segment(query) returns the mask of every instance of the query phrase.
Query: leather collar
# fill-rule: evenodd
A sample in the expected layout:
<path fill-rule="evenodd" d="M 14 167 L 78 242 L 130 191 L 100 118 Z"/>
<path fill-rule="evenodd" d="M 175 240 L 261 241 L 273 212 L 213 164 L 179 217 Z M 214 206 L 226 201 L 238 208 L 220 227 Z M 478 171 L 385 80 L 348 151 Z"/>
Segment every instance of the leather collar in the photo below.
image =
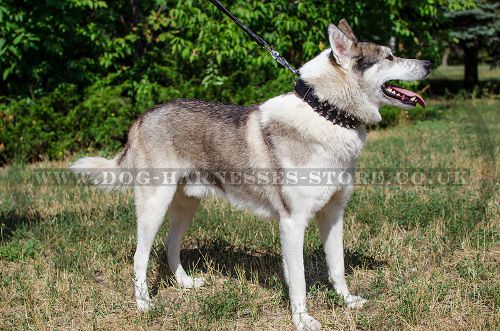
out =
<path fill-rule="evenodd" d="M 313 87 L 309 85 L 299 78 L 296 83 L 295 87 L 295 91 L 298 96 L 312 107 L 314 111 L 335 125 L 338 125 L 345 128 L 358 128 L 362 123 L 361 121 L 352 115 L 340 109 L 336 106 L 331 104 L 327 101 L 321 101 L 315 93 Z"/>

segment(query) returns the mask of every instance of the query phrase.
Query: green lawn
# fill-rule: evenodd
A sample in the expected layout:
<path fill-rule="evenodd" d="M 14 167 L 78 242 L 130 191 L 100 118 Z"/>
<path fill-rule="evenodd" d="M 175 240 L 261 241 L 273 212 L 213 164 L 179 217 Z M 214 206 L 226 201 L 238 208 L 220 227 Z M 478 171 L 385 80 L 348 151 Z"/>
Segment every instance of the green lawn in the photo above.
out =
<path fill-rule="evenodd" d="M 237 211 L 220 201 L 208 200 L 203 203 L 186 238 L 182 257 L 191 272 L 205 275 L 209 283 L 200 289 L 189 290 L 177 288 L 166 271 L 162 242 L 166 229 L 165 225 L 156 240 L 149 278 L 154 294 L 155 309 L 145 314 L 137 313 L 133 293 L 133 257 L 135 246 L 134 206 L 131 192 L 104 193 L 88 187 L 37 186 L 32 184 L 31 172 L 34 167 L 66 167 L 68 162 L 13 166 L 0 170 L 0 219 L 2 223 L 0 249 L 0 329 L 94 329 L 133 330 L 137 329 L 188 330 L 292 330 L 286 288 L 283 282 L 277 224 Z M 422 122 L 403 121 L 396 127 L 371 132 L 358 168 L 383 169 L 460 169 L 469 172 L 463 185 L 392 186 L 373 185 L 357 186 L 346 213 L 345 237 L 347 280 L 352 291 L 370 300 L 366 307 L 358 310 L 345 309 L 327 281 L 327 272 L 315 223 L 311 222 L 307 234 L 305 251 L 309 312 L 323 323 L 324 329 L 465 330 L 492 330 L 498 327 L 500 312 L 498 193 L 496 180 L 499 128 L 499 100 L 460 101 L 450 103 L 431 101 L 442 113 L 441 119 Z"/>
<path fill-rule="evenodd" d="M 464 67 L 461 65 L 452 65 L 444 67 L 442 66 L 432 70 L 431 74 L 429 78 L 432 79 L 463 80 L 464 76 Z M 484 64 L 478 66 L 479 80 L 500 79 L 500 68 L 491 69 L 489 65 Z"/>

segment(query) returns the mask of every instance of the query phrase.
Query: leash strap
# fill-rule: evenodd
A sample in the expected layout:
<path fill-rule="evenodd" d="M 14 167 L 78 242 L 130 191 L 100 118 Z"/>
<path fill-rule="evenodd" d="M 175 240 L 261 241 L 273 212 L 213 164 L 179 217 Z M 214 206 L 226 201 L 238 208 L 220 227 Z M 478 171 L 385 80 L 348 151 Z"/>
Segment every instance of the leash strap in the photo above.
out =
<path fill-rule="evenodd" d="M 263 48 L 268 51 L 275 60 L 281 65 L 291 71 L 293 75 L 297 75 L 299 71 L 295 69 L 275 50 L 264 40 L 256 34 L 246 26 L 237 18 L 228 11 L 219 1 L 215 0 L 208 0 L 235 23 L 248 35 L 258 44 Z"/>

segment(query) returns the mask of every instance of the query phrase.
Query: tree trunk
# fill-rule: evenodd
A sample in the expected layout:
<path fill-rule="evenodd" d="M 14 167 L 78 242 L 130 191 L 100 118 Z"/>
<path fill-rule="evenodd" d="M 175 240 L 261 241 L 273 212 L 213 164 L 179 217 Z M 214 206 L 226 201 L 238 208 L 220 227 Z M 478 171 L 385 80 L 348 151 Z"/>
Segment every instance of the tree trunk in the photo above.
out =
<path fill-rule="evenodd" d="M 131 22 L 132 26 L 136 26 L 140 19 L 140 8 L 139 1 L 137 0 L 130 0 L 131 8 Z"/>
<path fill-rule="evenodd" d="M 442 56 L 442 61 L 441 66 L 448 66 L 448 61 L 451 51 L 450 47 L 446 47 Z"/>
<path fill-rule="evenodd" d="M 477 47 L 464 47 L 464 52 L 465 58 L 464 62 L 465 66 L 464 81 L 464 86 L 466 90 L 471 91 L 478 83 L 478 54 L 479 52 Z"/>
<path fill-rule="evenodd" d="M 141 14 L 140 9 L 140 5 L 139 0 L 130 0 L 131 10 L 131 18 L 130 22 L 131 26 L 132 29 L 137 27 L 137 26 L 140 21 Z M 137 60 L 143 52 L 143 48 L 142 44 L 139 40 L 135 42 L 134 49 L 134 58 Z"/>

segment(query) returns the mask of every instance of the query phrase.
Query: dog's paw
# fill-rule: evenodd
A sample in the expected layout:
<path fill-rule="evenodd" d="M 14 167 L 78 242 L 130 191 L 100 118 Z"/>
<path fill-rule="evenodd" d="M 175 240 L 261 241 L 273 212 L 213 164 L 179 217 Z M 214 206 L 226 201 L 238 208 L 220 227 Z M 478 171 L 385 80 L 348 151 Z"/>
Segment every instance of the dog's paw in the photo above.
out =
<path fill-rule="evenodd" d="M 138 311 L 145 312 L 153 308 L 153 305 L 150 299 L 136 299 Z"/>
<path fill-rule="evenodd" d="M 318 321 L 308 314 L 306 313 L 295 313 L 292 317 L 293 324 L 294 324 L 297 330 L 312 331 L 322 330 L 321 329 L 321 325 Z"/>
<path fill-rule="evenodd" d="M 205 279 L 202 277 L 194 277 L 196 278 L 190 277 L 184 277 L 179 280 L 178 279 L 178 283 L 181 287 L 186 288 L 197 288 L 203 286 L 205 283 Z"/>
<path fill-rule="evenodd" d="M 367 302 L 367 300 L 359 296 L 349 294 L 345 299 L 346 306 L 351 309 L 360 308 Z"/>

